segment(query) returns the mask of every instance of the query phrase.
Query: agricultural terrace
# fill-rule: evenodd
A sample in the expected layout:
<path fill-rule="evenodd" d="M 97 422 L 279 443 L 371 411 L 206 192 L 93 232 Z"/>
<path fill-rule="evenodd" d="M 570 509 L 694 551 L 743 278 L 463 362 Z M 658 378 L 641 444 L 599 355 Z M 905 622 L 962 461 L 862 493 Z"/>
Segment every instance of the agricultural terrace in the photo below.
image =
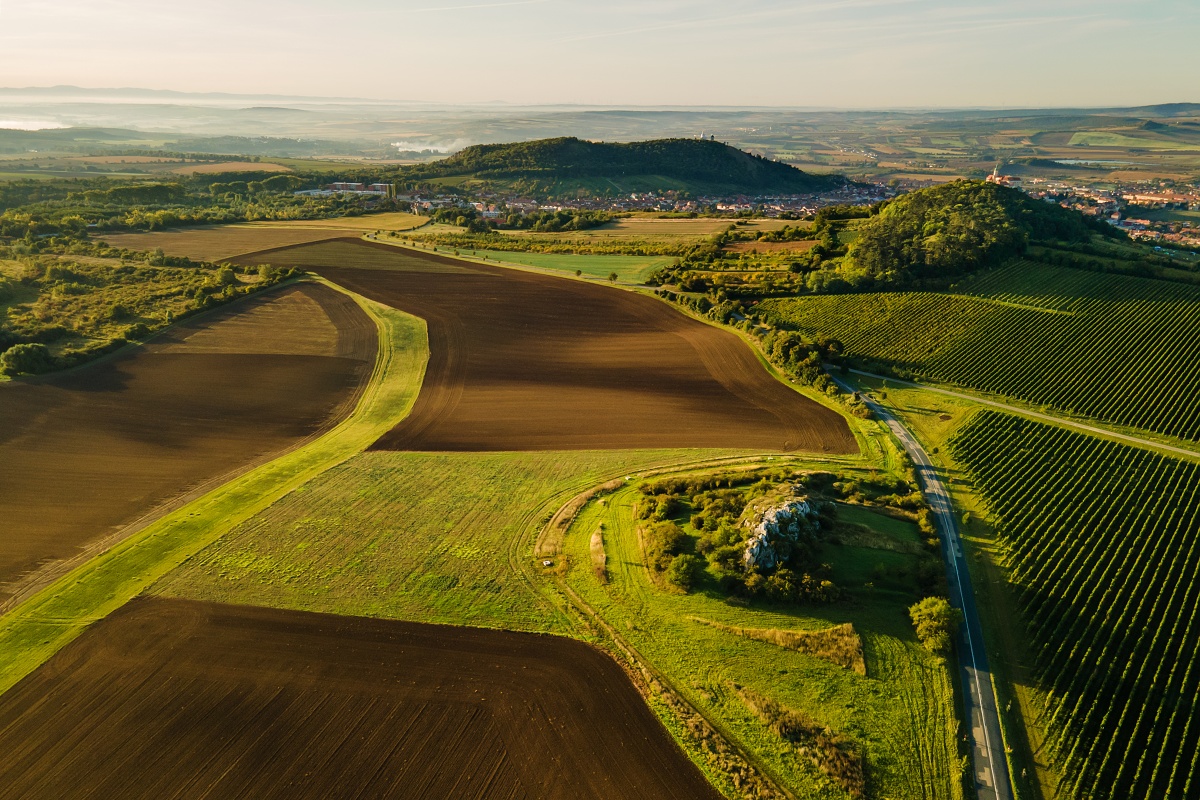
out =
<path fill-rule="evenodd" d="M 10 796 L 156 798 L 182 796 L 312 798 L 353 795 L 376 798 L 624 798 L 662 800 L 718 797 L 662 728 L 617 664 L 586 644 L 565 638 L 141 598 L 113 613 L 0 699 L 0 780 Z"/>
<path fill-rule="evenodd" d="M 817 296 L 766 300 L 759 305 L 769 323 L 812 334 L 822 333 L 843 341 L 849 356 L 869 366 L 890 368 L 902 374 L 963 386 L 1114 423 L 1200 442 L 1200 407 L 1193 401 L 1200 389 L 1200 342 L 1194 334 L 1200 326 L 1200 289 L 1172 282 L 1085 271 L 1024 261 L 961 282 L 953 293 L 901 292 Z"/>
<path fill-rule="evenodd" d="M 682 447 L 855 453 L 858 445 L 843 416 L 793 390 L 770 375 L 745 343 L 733 334 L 682 315 L 653 298 L 597 285 L 356 241 L 340 241 L 279 250 L 244 259 L 305 267 L 358 293 L 428 321 L 431 357 L 424 386 L 412 415 L 374 446 L 381 450 L 448 451 L 670 448 Z"/>
<path fill-rule="evenodd" d="M 918 599 L 922 546 L 916 525 L 879 506 L 840 505 L 837 525 L 819 555 L 833 567 L 829 577 L 844 597 L 835 603 L 793 603 L 730 597 L 711 567 L 703 571 L 687 593 L 671 585 L 670 572 L 657 572 L 642 508 L 647 501 L 636 479 L 591 497 L 580 510 L 559 544 L 566 567 L 565 584 L 580 609 L 613 637 L 619 650 L 636 653 L 652 680 L 673 687 L 673 710 L 694 708 L 735 743 L 756 755 L 760 773 L 771 777 L 760 796 L 783 797 L 777 786 L 798 797 L 960 798 L 955 701 L 948 668 L 917 642 L 903 610 Z M 699 763 L 708 765 L 729 796 L 740 796 L 719 767 L 727 758 L 703 725 L 692 719 L 679 734 Z M 701 510 L 685 503 L 676 513 L 684 534 L 683 553 L 692 552 L 705 537 L 687 518 Z M 671 473 L 688 481 L 717 476 L 716 486 L 737 485 L 739 470 Z M 843 485 L 848 493 L 881 477 L 878 473 L 850 474 Z"/>
<path fill-rule="evenodd" d="M 177 325 L 145 345 L 68 372 L 0 384 L 0 508 L 8 533 L 0 544 L 0 599 L 6 599 L 61 567 L 56 562 L 83 559 L 175 503 L 179 503 L 329 427 L 351 409 L 373 365 L 377 347 L 374 325 L 352 300 L 328 288 L 310 283 L 283 287 Z"/>
<path fill-rule="evenodd" d="M 411 229 L 427 222 L 426 218 L 403 212 L 376 214 L 308 220 L 290 220 L 196 227 L 164 231 L 111 234 L 104 234 L 103 240 L 114 247 L 138 251 L 153 251 L 160 249 L 167 255 L 206 261 L 225 261 L 240 255 L 281 247 L 319 241 L 379 230 L 393 231 Z"/>
<path fill-rule="evenodd" d="M 950 440 L 952 454 L 991 509 L 1029 638 L 1032 669 L 1042 707 L 1036 723 L 1046 731 L 1046 752 L 1059 776 L 1059 796 L 1072 798 L 1200 798 L 1200 733 L 1198 704 L 1200 624 L 1194 611 L 1200 599 L 1200 498 L 1200 465 L 992 411 L 980 411 Z"/>

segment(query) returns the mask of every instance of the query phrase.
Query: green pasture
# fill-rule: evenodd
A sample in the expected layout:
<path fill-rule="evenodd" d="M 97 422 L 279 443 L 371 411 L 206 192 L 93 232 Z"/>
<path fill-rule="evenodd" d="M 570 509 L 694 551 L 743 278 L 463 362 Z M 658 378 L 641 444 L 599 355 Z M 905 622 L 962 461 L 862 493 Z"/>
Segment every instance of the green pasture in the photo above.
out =
<path fill-rule="evenodd" d="M 864 756 L 871 796 L 894 798 L 959 798 L 956 713 L 949 669 L 917 644 L 905 610 L 916 596 L 900 590 L 853 589 L 849 600 L 825 606 L 778 606 L 757 602 L 731 601 L 708 581 L 690 595 L 667 590 L 649 576 L 635 529 L 633 505 L 640 494 L 632 486 L 587 504 L 564 538 L 565 582 L 587 607 L 728 737 L 758 757 L 768 774 L 800 798 L 843 798 L 849 795 L 790 748 L 752 713 L 733 690 L 733 684 L 746 687 L 808 717 L 852 741 Z M 745 628 L 813 630 L 850 622 L 863 638 L 868 674 L 864 677 L 820 658 L 722 631 L 698 620 Z M 914 558 L 882 550 L 827 545 L 827 556 L 835 561 L 835 581 L 865 576 L 878 564 Z M 593 570 L 589 541 L 601 524 L 609 582 L 602 583 Z M 895 533 L 894 521 L 864 510 L 853 521 L 873 525 L 886 537 Z M 682 737 L 691 756 L 722 787 L 721 775 L 713 775 L 697 745 Z"/>

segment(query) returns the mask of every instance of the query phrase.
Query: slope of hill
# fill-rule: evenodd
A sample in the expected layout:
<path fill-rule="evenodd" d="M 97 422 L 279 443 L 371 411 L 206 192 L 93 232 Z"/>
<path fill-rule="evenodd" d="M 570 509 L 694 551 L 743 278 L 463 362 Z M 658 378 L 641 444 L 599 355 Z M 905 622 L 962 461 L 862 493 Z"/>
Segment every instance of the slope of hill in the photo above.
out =
<path fill-rule="evenodd" d="M 1023 254 L 1031 243 L 1050 241 L 1085 242 L 1097 234 L 1121 235 L 1109 226 L 1088 219 L 1078 212 L 1035 200 L 1019 190 L 981 181 L 958 181 L 910 193 L 889 202 L 861 226 L 845 257 L 823 268 L 831 274 L 824 283 L 840 282 L 855 288 L 942 287 L 958 277 L 998 264 Z"/>
<path fill-rule="evenodd" d="M 715 141 L 698 139 L 671 139 L 626 143 L 588 142 L 571 136 L 526 142 L 471 146 L 443 160 L 406 169 L 401 175 L 408 180 L 456 184 L 485 184 L 537 195 L 588 193 L 606 195 L 621 194 L 633 191 L 670 191 L 730 194 L 805 193 L 845 184 L 847 180 L 839 176 L 813 176 L 786 164 L 763 158 Z"/>

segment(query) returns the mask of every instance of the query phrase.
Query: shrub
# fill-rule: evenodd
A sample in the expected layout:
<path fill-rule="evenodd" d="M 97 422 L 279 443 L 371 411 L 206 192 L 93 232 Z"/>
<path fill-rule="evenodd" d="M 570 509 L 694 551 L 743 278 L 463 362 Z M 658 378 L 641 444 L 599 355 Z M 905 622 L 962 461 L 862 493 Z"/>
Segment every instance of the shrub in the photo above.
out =
<path fill-rule="evenodd" d="M 49 370 L 53 365 L 53 359 L 47 347 L 40 343 L 28 343 L 14 345 L 0 355 L 0 370 L 9 375 L 33 374 Z"/>
<path fill-rule="evenodd" d="M 654 568 L 661 571 L 667 568 L 674 556 L 678 554 L 686 540 L 685 534 L 675 523 L 667 521 L 653 523 L 647 527 L 644 534 L 647 559 Z"/>
<path fill-rule="evenodd" d="M 666 580 L 686 592 L 691 590 L 699 580 L 704 564 L 698 557 L 690 554 L 682 554 L 676 556 L 671 562 L 666 571 Z"/>
<path fill-rule="evenodd" d="M 928 597 L 910 607 L 909 612 L 918 637 L 925 648 L 938 655 L 947 655 L 952 649 L 954 635 L 961 620 L 961 612 L 951 606 L 945 597 Z"/>

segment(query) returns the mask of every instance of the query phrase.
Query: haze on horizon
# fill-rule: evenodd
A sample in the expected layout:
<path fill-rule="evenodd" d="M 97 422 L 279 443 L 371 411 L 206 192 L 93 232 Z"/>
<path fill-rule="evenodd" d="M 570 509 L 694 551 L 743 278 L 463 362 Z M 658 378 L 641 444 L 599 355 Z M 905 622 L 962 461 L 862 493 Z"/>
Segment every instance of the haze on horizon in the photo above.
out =
<path fill-rule="evenodd" d="M 171 0 L 0 0 L 0 83 L 7 87 L 69 85 L 235 93 L 372 98 L 457 104 L 500 102 L 527 104 L 796 106 L 848 108 L 1113 106 L 1198 101 L 1200 5 L 1191 0 L 986 0 L 968 5 L 945 0 L 761 0 L 737 3 L 712 0 L 592 3 L 581 0 L 292 0 L 212 0 L 202 6 Z"/>

